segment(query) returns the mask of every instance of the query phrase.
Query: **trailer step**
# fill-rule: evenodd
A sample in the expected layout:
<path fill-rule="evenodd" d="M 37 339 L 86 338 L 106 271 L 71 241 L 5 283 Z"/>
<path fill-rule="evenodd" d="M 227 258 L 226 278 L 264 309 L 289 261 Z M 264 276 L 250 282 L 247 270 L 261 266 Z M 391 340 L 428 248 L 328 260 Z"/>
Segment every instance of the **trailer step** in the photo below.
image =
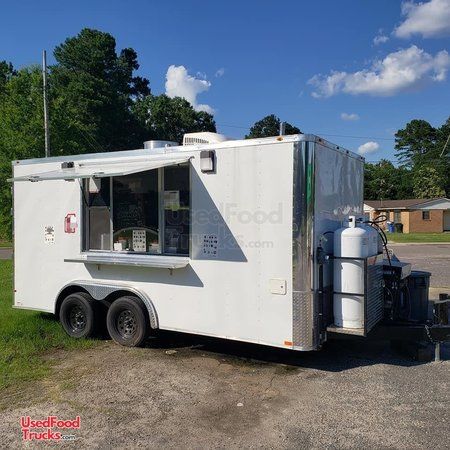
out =
<path fill-rule="evenodd" d="M 327 332 L 334 333 L 344 334 L 360 336 L 365 336 L 364 329 L 365 328 L 346 328 L 340 327 L 333 325 L 327 327 Z"/>

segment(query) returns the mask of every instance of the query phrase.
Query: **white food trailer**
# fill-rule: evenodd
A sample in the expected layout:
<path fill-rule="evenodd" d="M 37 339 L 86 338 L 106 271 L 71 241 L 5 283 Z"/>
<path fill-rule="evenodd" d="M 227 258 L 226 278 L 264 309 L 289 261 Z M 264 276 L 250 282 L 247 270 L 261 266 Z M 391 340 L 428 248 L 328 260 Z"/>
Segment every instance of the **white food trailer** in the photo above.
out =
<path fill-rule="evenodd" d="M 139 150 L 13 161 L 14 235 L 14 307 L 54 313 L 59 316 L 65 330 L 73 337 L 91 336 L 105 321 L 112 339 L 123 345 L 141 345 L 151 330 L 172 330 L 299 350 L 318 350 L 333 327 L 333 265 L 326 255 L 332 254 L 334 233 L 352 215 L 363 215 L 363 158 L 313 135 L 297 135 L 247 140 L 227 140 L 213 133 L 185 135 L 184 146 L 155 142 Z M 364 335 L 382 316 L 381 284 L 369 281 L 359 298 L 368 314 L 375 309 L 375 319 L 367 317 L 356 334 Z M 380 265 L 380 257 L 376 255 L 363 261 L 364 267 Z"/>

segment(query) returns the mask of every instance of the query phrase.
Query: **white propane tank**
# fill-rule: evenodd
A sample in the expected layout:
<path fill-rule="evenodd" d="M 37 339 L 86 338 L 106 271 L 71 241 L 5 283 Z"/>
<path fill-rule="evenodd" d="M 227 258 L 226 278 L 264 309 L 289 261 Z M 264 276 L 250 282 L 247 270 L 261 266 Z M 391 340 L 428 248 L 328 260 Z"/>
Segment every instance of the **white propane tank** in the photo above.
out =
<path fill-rule="evenodd" d="M 378 254 L 378 234 L 377 230 L 368 224 L 364 223 L 362 217 L 358 222 L 357 226 L 365 229 L 369 234 L 369 252 L 368 256 L 373 256 Z"/>
<path fill-rule="evenodd" d="M 334 259 L 334 292 L 354 294 L 361 294 L 361 296 L 334 293 L 333 298 L 334 321 L 336 326 L 346 328 L 364 328 L 364 297 L 363 299 L 365 278 L 364 269 L 364 263 L 362 260 L 342 259 Z M 334 257 L 357 258 L 365 258 L 370 256 L 369 243 L 371 236 L 366 227 L 357 226 L 356 219 L 354 216 L 349 216 L 349 226 L 338 229 L 334 233 Z"/>

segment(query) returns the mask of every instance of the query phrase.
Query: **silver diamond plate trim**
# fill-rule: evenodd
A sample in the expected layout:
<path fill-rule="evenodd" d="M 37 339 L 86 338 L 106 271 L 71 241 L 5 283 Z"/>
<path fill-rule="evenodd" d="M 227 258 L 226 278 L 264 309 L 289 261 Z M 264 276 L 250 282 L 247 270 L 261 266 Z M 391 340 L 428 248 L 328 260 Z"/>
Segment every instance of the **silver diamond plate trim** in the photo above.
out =
<path fill-rule="evenodd" d="M 295 348 L 302 350 L 315 350 L 313 332 L 314 327 L 313 314 L 313 294 L 310 292 L 303 292 L 293 291 L 293 343 Z"/>
<path fill-rule="evenodd" d="M 81 287 L 85 288 L 94 299 L 98 300 L 102 300 L 112 293 L 118 290 L 117 289 L 117 288 L 113 286 L 94 285 L 84 284 L 80 284 Z"/>

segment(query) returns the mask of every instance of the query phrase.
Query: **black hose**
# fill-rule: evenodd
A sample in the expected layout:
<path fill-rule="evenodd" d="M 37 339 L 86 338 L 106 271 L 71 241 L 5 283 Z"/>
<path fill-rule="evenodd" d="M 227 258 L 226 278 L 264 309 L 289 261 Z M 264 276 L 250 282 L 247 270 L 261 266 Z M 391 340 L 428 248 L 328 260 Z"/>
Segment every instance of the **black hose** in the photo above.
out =
<path fill-rule="evenodd" d="M 386 215 L 381 215 L 372 221 L 366 221 L 363 223 L 370 223 L 375 224 L 386 222 L 388 219 Z"/>
<path fill-rule="evenodd" d="M 363 222 L 366 223 L 373 227 L 373 228 L 377 230 L 377 231 L 381 237 L 388 261 L 390 267 L 392 267 L 392 264 L 387 245 L 388 241 L 387 237 L 384 231 L 379 225 L 379 224 L 387 221 L 387 216 L 385 215 L 381 215 L 372 221 L 367 221 Z"/>

